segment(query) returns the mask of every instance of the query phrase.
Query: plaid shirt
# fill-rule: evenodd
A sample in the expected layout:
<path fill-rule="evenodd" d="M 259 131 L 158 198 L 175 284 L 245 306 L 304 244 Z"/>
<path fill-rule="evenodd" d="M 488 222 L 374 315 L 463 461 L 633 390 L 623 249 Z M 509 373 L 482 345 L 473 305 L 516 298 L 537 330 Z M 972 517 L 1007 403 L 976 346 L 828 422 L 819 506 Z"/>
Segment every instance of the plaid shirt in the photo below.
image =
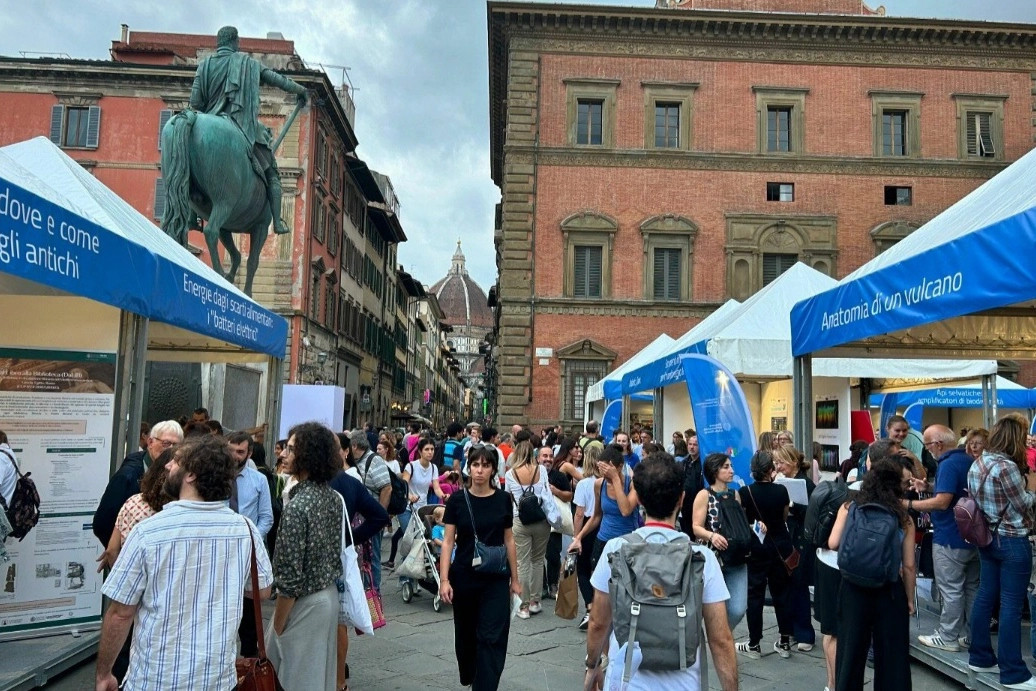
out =
<path fill-rule="evenodd" d="M 992 526 L 999 522 L 996 533 L 1008 537 L 1026 537 L 1033 524 L 1032 511 L 1036 495 L 1027 491 L 1025 480 L 1014 461 L 998 453 L 984 452 L 980 460 L 974 463 L 968 473 L 968 492 L 974 498 Z M 989 471 L 980 488 L 979 483 L 983 473 Z"/>

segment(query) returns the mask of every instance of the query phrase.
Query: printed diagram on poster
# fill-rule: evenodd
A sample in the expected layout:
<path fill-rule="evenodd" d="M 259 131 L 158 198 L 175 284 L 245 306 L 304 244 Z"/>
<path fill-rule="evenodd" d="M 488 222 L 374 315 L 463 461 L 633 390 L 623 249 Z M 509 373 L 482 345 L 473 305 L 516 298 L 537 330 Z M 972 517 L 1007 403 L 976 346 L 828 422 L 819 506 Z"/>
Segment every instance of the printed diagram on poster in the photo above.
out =
<path fill-rule="evenodd" d="M 109 478 L 114 407 L 116 355 L 112 353 L 0 348 L 0 428 L 7 434 L 22 473 L 31 473 L 41 497 L 41 522 L 22 541 L 8 540 L 5 545 L 10 560 L 0 565 L 0 639 L 27 637 L 42 629 L 61 627 L 88 627 L 101 621 L 101 575 L 96 573 L 95 560 L 102 549 L 92 532 L 92 517 Z"/>

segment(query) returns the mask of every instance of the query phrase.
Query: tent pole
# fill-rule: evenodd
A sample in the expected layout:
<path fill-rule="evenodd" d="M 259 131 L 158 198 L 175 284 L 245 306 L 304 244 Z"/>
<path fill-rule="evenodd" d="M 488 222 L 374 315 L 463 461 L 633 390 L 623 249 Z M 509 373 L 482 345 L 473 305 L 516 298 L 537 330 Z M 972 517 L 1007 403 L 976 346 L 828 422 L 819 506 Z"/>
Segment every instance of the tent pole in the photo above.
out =
<path fill-rule="evenodd" d="M 652 403 L 653 409 L 652 434 L 653 439 L 661 442 L 665 447 L 664 438 L 665 437 L 664 430 L 663 397 L 662 395 L 663 389 L 660 387 L 653 390 L 653 399 Z"/>
<path fill-rule="evenodd" d="M 267 362 L 267 381 L 266 408 L 265 415 L 267 426 L 264 442 L 268 458 L 276 458 L 274 447 L 280 435 L 280 422 L 283 386 L 283 359 L 270 357 Z"/>
<path fill-rule="evenodd" d="M 627 433 L 627 434 L 631 432 L 630 415 L 632 397 L 625 393 L 622 398 L 621 429 Z"/>
<path fill-rule="evenodd" d="M 989 376 L 991 394 L 990 398 L 991 402 L 991 410 L 992 422 L 995 423 L 998 418 L 997 388 L 996 386 L 997 375 L 994 374 Z M 992 424 L 987 429 L 992 429 Z"/>
<path fill-rule="evenodd" d="M 812 373 L 812 356 L 806 355 L 795 358 L 793 369 L 794 432 L 797 443 L 804 453 L 812 454 L 813 434 L 813 412 Z"/>
<path fill-rule="evenodd" d="M 148 338 L 148 319 L 130 312 L 122 311 L 120 317 L 120 327 L 117 366 L 117 380 L 115 396 L 115 411 L 112 437 L 110 474 L 113 474 L 127 455 L 137 450 L 142 413 L 143 397 Z"/>
<path fill-rule="evenodd" d="M 990 375 L 983 375 L 981 388 L 982 392 L 983 424 L 987 430 L 991 429 L 995 421 L 995 414 L 993 410 L 995 403 L 990 397 Z"/>

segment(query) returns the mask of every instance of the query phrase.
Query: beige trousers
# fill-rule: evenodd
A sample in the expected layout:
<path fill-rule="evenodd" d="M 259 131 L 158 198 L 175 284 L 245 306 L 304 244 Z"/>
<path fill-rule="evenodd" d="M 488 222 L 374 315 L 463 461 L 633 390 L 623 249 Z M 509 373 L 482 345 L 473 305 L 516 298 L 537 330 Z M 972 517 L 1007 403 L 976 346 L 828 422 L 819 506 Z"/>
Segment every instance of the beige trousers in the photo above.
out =
<path fill-rule="evenodd" d="M 550 534 L 550 525 L 546 520 L 527 526 L 522 524 L 516 516 L 513 521 L 513 535 L 516 548 L 518 567 L 518 574 L 522 589 L 521 599 L 523 606 L 528 605 L 530 601 L 540 601 L 543 584 L 544 562 Z"/>

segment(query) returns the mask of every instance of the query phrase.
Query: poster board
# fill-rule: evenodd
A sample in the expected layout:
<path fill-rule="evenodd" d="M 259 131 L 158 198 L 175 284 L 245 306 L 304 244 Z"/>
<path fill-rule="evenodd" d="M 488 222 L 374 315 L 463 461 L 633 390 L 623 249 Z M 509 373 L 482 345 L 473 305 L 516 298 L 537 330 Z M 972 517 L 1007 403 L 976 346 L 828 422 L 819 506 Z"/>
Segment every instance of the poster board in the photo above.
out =
<path fill-rule="evenodd" d="M 22 541 L 10 539 L 4 545 L 10 560 L 0 563 L 0 640 L 33 637 L 45 629 L 97 629 L 101 620 L 101 575 L 96 572 L 95 559 L 101 550 L 92 531 L 92 517 L 108 482 L 114 410 L 116 353 L 28 348 L 0 348 L 0 429 L 6 432 L 22 473 L 31 473 L 41 498 L 41 521 Z"/>
<path fill-rule="evenodd" d="M 344 417 L 345 391 L 343 387 L 323 385 L 284 385 L 282 396 L 282 408 L 278 439 L 287 439 L 288 431 L 296 424 L 312 421 L 320 422 L 336 432 L 342 431 Z"/>

